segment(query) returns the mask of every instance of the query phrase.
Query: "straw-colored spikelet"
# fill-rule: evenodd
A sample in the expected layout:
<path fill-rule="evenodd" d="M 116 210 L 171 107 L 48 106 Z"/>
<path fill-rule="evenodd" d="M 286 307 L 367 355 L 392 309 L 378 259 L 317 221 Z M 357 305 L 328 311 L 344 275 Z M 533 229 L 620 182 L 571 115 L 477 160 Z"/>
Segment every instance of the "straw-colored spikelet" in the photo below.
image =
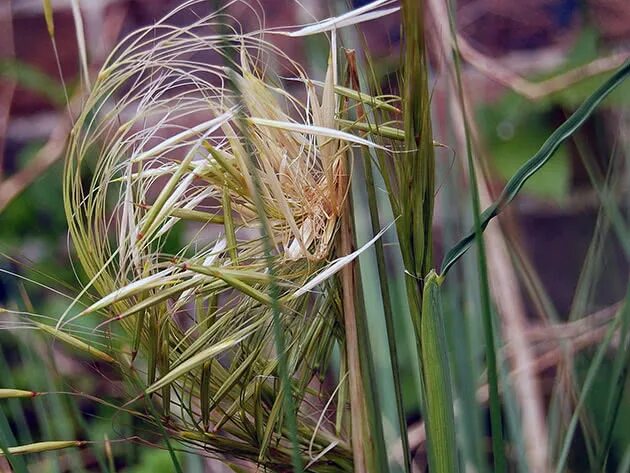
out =
<path fill-rule="evenodd" d="M 36 392 L 32 391 L 4 388 L 0 388 L 0 399 L 19 398 L 29 398 L 34 397 L 38 394 Z"/>
<path fill-rule="evenodd" d="M 50 441 L 40 442 L 8 448 L 9 453 L 13 455 L 21 455 L 39 453 L 53 451 L 70 448 L 75 448 L 84 446 L 87 443 L 84 441 L 71 440 L 69 441 Z M 0 457 L 4 456 L 4 452 L 0 451 Z"/>

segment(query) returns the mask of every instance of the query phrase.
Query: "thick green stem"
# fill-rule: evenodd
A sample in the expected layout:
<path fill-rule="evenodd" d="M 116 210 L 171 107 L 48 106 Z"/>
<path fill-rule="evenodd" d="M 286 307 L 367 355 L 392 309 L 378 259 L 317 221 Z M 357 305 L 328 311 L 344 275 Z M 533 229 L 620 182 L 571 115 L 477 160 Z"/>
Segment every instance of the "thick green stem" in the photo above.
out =
<path fill-rule="evenodd" d="M 404 0 L 402 6 L 403 27 L 405 42 L 403 96 L 403 114 L 405 137 L 405 153 L 395 171 L 399 189 L 399 206 L 400 214 L 397 227 L 403 261 L 406 270 L 405 281 L 421 370 L 422 410 L 426 421 L 427 431 L 429 470 L 434 473 L 450 473 L 458 471 L 456 443 L 448 352 L 439 300 L 439 278 L 432 270 L 432 227 L 435 187 L 435 163 L 432 134 L 428 80 L 428 68 L 425 50 L 424 35 L 423 2 L 416 0 Z"/>
<path fill-rule="evenodd" d="M 442 473 L 451 473 L 457 471 L 455 424 L 453 409 L 453 400 L 450 381 L 450 370 L 447 353 L 448 353 L 444 323 L 439 290 L 442 279 L 432 270 L 426 277 L 424 287 L 421 330 L 422 340 L 422 358 L 424 375 L 425 405 L 426 422 L 429 444 L 427 449 L 431 471 Z"/>

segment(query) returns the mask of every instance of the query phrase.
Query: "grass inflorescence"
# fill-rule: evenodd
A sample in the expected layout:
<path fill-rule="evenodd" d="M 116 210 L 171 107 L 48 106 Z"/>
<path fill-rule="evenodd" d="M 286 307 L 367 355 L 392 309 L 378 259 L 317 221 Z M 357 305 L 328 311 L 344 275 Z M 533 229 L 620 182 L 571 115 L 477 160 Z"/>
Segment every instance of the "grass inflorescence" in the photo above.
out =
<path fill-rule="evenodd" d="M 353 147 L 386 148 L 343 127 L 338 106 L 340 95 L 357 102 L 356 92 L 338 86 L 337 59 L 333 50 L 323 82 L 311 82 L 303 69 L 259 33 L 245 34 L 235 30 L 220 35 L 213 32 L 227 17 L 220 11 L 185 27 L 170 27 L 169 17 L 126 38 L 103 66 L 75 124 L 69 148 L 64 191 L 71 238 L 86 277 L 85 292 L 95 300 L 75 315 L 64 314 L 57 323 L 58 329 L 84 317 L 101 317 L 103 329 L 118 323 L 133 340 L 126 355 L 116 357 L 123 370 L 132 362 L 146 388 L 157 401 L 171 437 L 278 470 L 300 467 L 303 455 L 309 471 L 347 470 L 353 466 L 344 397 L 334 402 L 342 414 L 334 423 L 319 414 L 327 400 L 317 394 L 318 377 L 325 375 L 334 345 L 347 346 L 345 302 L 343 275 L 325 271 L 331 261 L 349 256 L 353 249 L 339 236 L 349 190 L 347 155 Z M 195 233 L 177 249 L 167 248 L 169 232 L 186 223 L 195 223 Z M 220 64 L 202 62 L 203 54 L 212 54 Z M 388 102 L 368 97 L 377 108 Z"/>

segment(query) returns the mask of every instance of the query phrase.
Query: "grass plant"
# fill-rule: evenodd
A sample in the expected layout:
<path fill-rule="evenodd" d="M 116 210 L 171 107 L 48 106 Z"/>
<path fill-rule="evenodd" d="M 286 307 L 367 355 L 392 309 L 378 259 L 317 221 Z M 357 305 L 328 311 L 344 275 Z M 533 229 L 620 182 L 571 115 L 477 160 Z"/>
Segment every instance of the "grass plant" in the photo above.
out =
<path fill-rule="evenodd" d="M 127 385 L 120 409 L 158 433 L 176 471 L 183 471 L 179 450 L 218 457 L 236 471 L 359 472 L 415 471 L 413 436 L 408 436 L 408 402 L 420 409 L 426 441 L 422 449 L 430 472 L 488 471 L 475 390 L 488 388 L 494 472 L 508 471 L 508 462 L 527 472 L 528 458 L 511 458 L 509 445 L 525 443 L 515 419 L 522 414 L 512 388 L 488 276 L 491 271 L 482 234 L 490 223 L 515 199 L 528 179 L 542 170 L 561 144 L 571 138 L 610 93 L 630 75 L 630 62 L 620 66 L 551 136 L 507 184 L 496 200 L 482 213 L 475 154 L 457 58 L 454 76 L 464 117 L 472 229 L 453 245 L 438 269 L 433 260 L 437 167 L 431 105 L 425 2 L 379 0 L 344 14 L 308 25 L 243 32 L 229 13 L 231 5 L 251 6 L 240 0 L 178 27 L 177 16 L 202 6 L 202 0 L 189 0 L 159 21 L 124 38 L 93 78 L 89 73 L 81 28 L 77 28 L 86 96 L 69 138 L 63 181 L 64 208 L 81 285 L 59 316 L 41 316 L 32 308 L 6 307 L 1 315 L 11 329 L 33 329 L 75 354 L 114 371 Z M 560 420 L 549 471 L 565 472 L 577 430 L 592 444 L 592 462 L 601 471 L 609 460 L 627 382 L 628 297 L 610 320 L 580 383 L 572 384 L 576 401 L 565 424 Z M 338 31 L 401 11 L 403 39 L 398 94 L 383 94 L 376 79 L 361 87 L 369 74 L 351 50 L 342 56 Z M 371 310 L 361 279 L 363 258 L 372 251 L 387 339 L 384 350 L 393 381 L 393 400 L 402 454 L 392 461 L 375 353 L 370 331 Z M 88 447 L 96 441 L 83 439 L 31 441 L 19 445 L 4 414 L 0 418 L 0 450 L 16 471 L 27 471 L 22 455 Z M 604 423 L 590 439 L 583 413 L 596 377 L 616 336 L 618 341 Z M 280 37 L 299 41 L 305 36 L 321 36 L 329 46 L 325 77 L 314 78 L 273 41 Z M 403 321 L 413 330 L 411 352 L 419 367 L 420 392 L 405 400 L 399 327 Z M 463 310 L 448 284 L 460 259 L 480 282 L 467 288 L 478 302 Z M 610 195 L 614 191 L 608 181 L 597 184 L 605 212 L 624 247 L 628 246 L 625 219 Z M 0 386 L 0 402 L 54 397 L 56 390 Z M 370 231 L 367 244 L 359 244 L 357 221 L 363 207 L 353 197 L 353 186 L 365 187 Z M 106 440 L 98 463 L 113 472 L 112 443 Z M 459 333 L 456 316 L 482 314 Z M 48 32 L 55 37 L 50 2 L 44 2 Z M 478 266 L 470 266 L 463 254 L 476 246 Z M 390 226 L 395 229 L 395 244 L 386 246 L 382 240 Z M 460 406 L 478 410 L 469 422 Z M 366 180 L 356 182 L 355 166 L 361 166 Z M 476 322 L 483 337 L 475 340 L 470 327 Z M 184 232 L 183 244 L 173 244 L 174 233 Z M 475 380 L 479 359 L 487 371 Z M 389 257 L 393 251 L 403 264 L 398 268 Z M 394 220 L 383 224 L 382 219 L 391 210 Z M 454 340 L 465 340 L 465 347 L 453 347 Z M 393 300 L 402 291 L 405 305 Z M 460 54 L 455 40 L 450 54 Z M 586 285 L 579 296 L 589 299 Z M 629 464 L 627 451 L 620 464 Z"/>

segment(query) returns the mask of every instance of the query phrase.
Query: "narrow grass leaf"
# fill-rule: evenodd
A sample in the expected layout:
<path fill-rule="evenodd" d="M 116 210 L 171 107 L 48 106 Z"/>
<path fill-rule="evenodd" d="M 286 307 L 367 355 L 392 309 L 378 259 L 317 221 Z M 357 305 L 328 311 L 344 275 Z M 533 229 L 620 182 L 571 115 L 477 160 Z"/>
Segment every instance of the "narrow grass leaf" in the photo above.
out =
<path fill-rule="evenodd" d="M 559 127 L 555 130 L 535 155 L 530 158 L 515 174 L 508 182 L 498 199 L 480 215 L 480 225 L 483 232 L 490 221 L 495 217 L 512 201 L 529 178 L 535 174 L 548 162 L 560 145 L 574 133 L 588 118 L 603 100 L 630 75 L 630 60 L 623 65 L 601 86 Z M 445 255 L 441 268 L 441 274 L 445 275 L 449 270 L 469 248 L 475 237 L 475 232 L 471 231 L 452 248 Z"/>
<path fill-rule="evenodd" d="M 384 248 L 382 240 L 378 239 L 374 243 L 380 292 L 387 335 L 387 340 L 390 358 L 390 364 L 392 373 L 399 427 L 403 452 L 403 465 L 406 473 L 411 473 L 411 458 L 409 444 L 407 424 L 404 406 L 396 337 L 394 326 L 394 315 L 392 307 Z M 368 199 L 369 214 L 372 234 L 377 234 L 380 220 L 376 190 L 370 154 L 372 150 L 365 150 L 363 154 L 363 165 L 365 176 L 365 183 Z M 359 103 L 357 118 L 362 121 L 366 118 L 364 103 L 361 99 L 363 94 L 360 94 L 360 81 L 356 64 L 356 55 L 354 51 L 345 53 L 348 60 L 348 73 L 350 80 L 358 95 Z"/>
<path fill-rule="evenodd" d="M 2 58 L 0 61 L 0 76 L 6 77 L 16 81 L 21 87 L 32 90 L 45 97 L 55 105 L 62 106 L 65 102 L 65 92 L 62 86 L 52 78 L 32 65 L 14 58 Z"/>
<path fill-rule="evenodd" d="M 8 445 L 10 443 L 15 443 L 15 438 L 11 426 L 3 410 L 0 410 L 0 457 L 4 456 L 10 465 L 16 473 L 28 473 L 25 462 L 22 458 L 18 458 L 14 457 Z"/>

